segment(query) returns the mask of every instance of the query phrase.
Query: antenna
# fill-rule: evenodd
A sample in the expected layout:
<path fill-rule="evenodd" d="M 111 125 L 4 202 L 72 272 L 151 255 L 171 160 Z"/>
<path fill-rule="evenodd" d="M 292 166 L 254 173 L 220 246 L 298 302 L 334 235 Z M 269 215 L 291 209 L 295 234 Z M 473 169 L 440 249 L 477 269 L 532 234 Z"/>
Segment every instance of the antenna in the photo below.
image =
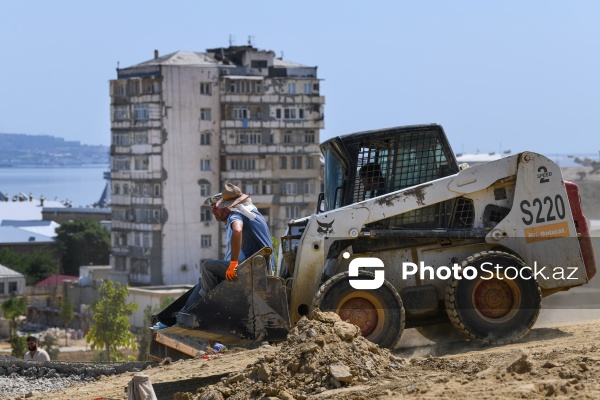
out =
<path fill-rule="evenodd" d="M 235 37 L 231 34 L 229 36 L 229 46 L 232 46 L 235 41 Z"/>
<path fill-rule="evenodd" d="M 281 53 L 280 59 L 283 60 L 284 56 L 284 51 L 279 52 Z"/>
<path fill-rule="evenodd" d="M 254 35 L 249 35 L 248 38 L 248 45 L 251 46 L 252 46 L 252 42 L 254 39 Z"/>

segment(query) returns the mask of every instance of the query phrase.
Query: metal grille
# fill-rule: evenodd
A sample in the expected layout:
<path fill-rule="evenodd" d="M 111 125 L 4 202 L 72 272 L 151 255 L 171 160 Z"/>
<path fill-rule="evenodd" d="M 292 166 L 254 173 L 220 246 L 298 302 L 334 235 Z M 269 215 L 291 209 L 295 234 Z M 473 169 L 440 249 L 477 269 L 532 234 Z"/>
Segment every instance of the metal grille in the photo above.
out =
<path fill-rule="evenodd" d="M 433 180 L 443 176 L 444 168 L 448 167 L 448 161 L 438 140 L 437 132 L 419 132 L 410 134 L 398 135 L 390 138 L 370 141 L 362 140 L 357 145 L 357 171 L 352 194 L 352 202 L 356 202 Z"/>
<path fill-rule="evenodd" d="M 472 199 L 461 198 L 457 198 L 456 203 L 452 227 L 456 229 L 472 228 L 474 223 L 474 208 Z"/>
<path fill-rule="evenodd" d="M 361 201 L 395 191 L 437 179 L 448 174 L 448 160 L 439 141 L 437 133 L 433 132 L 419 132 L 395 135 L 385 138 L 379 137 L 370 141 L 362 137 L 359 143 L 346 143 L 350 150 L 355 145 L 354 149 L 357 153 L 357 168 L 351 197 L 352 203 Z M 430 229 L 448 227 L 452 212 L 453 201 L 448 201 L 408 212 L 382 221 L 378 224 L 392 227 Z"/>

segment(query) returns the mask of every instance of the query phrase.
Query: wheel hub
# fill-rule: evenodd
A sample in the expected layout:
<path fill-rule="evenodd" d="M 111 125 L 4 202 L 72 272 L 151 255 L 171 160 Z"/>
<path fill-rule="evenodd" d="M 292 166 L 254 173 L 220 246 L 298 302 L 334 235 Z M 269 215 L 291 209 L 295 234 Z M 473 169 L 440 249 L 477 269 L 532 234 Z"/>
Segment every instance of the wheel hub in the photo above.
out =
<path fill-rule="evenodd" d="M 363 298 L 355 297 L 345 302 L 339 309 L 338 314 L 343 321 L 347 321 L 360 327 L 361 335 L 366 336 L 373 332 L 377 325 L 378 321 L 377 310 L 371 302 Z"/>
<path fill-rule="evenodd" d="M 494 319 L 495 318 L 500 318 L 508 314 L 513 307 L 514 301 L 514 295 L 510 285 L 503 280 L 494 279 L 492 280 L 483 280 L 479 281 L 474 291 L 474 304 L 478 312 L 480 312 L 483 316 Z"/>

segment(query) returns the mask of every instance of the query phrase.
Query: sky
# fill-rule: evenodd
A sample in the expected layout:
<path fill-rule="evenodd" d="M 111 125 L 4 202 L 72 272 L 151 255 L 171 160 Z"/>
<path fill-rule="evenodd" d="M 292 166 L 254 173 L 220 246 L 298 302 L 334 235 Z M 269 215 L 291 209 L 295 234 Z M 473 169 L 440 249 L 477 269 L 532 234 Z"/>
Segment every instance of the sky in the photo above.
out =
<path fill-rule="evenodd" d="M 252 1 L 93 1 L 1 0 L 0 5 L 0 70 L 3 80 L 0 92 L 0 133 L 47 134 L 87 144 L 110 144 L 109 81 L 116 78 L 116 67 L 127 67 L 153 58 L 155 48 L 162 55 L 178 51 L 196 51 L 251 43 L 259 49 L 272 50 L 286 60 L 318 67 L 326 123 L 320 140 L 354 132 L 412 124 L 441 123 L 456 153 L 513 151 L 533 151 L 547 155 L 568 153 L 600 155 L 600 139 L 594 119 L 600 115 L 600 1 L 429 1 L 360 1 L 306 0 L 300 2 Z"/>

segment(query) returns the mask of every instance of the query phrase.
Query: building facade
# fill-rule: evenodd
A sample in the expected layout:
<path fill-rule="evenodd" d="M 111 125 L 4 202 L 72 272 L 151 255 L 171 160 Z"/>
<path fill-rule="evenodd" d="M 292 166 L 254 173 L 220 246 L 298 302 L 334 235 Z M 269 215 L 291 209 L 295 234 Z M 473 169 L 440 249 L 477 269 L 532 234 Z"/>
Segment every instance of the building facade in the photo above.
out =
<path fill-rule="evenodd" d="M 214 220 L 210 208 L 202 206 L 205 198 L 220 191 L 225 182 L 232 182 L 251 195 L 252 200 L 267 220 L 273 236 L 278 239 L 283 233 L 289 220 L 314 213 L 322 182 L 322 164 L 319 149 L 319 134 L 324 125 L 324 98 L 320 94 L 320 81 L 317 76 L 317 68 L 284 61 L 275 57 L 275 53 L 248 46 L 231 46 L 227 48 L 208 49 L 205 53 L 177 52 L 160 57 L 156 51 L 153 59 L 130 67 L 117 70 L 117 79 L 110 81 L 111 105 L 111 168 L 112 246 L 111 263 L 114 269 L 112 279 L 135 285 L 173 285 L 196 282 L 202 260 L 223 258 L 225 246 L 222 227 Z"/>

